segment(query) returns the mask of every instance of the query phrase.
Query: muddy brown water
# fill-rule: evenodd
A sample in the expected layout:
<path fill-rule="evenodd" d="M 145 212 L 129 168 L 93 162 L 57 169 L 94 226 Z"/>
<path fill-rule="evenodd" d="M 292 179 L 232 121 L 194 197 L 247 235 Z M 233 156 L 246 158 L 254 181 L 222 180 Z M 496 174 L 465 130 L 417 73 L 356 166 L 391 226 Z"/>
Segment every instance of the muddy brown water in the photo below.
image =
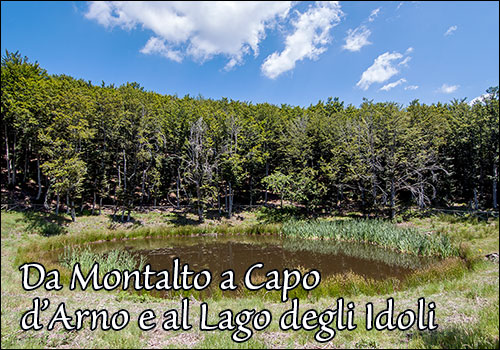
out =
<path fill-rule="evenodd" d="M 429 265 L 433 260 L 383 249 L 372 245 L 353 243 L 342 243 L 325 240 L 315 240 L 293 239 L 276 236 L 218 235 L 220 236 L 196 236 L 140 239 L 127 241 L 106 242 L 93 245 L 92 249 L 99 251 L 109 251 L 113 249 L 125 249 L 136 254 L 142 255 L 154 271 L 165 270 L 172 271 L 172 260 L 179 257 L 180 264 L 188 264 L 191 271 L 197 272 L 207 268 L 215 280 L 224 270 L 233 269 L 237 281 L 243 279 L 246 270 L 252 265 L 258 262 L 265 264 L 261 270 L 254 270 L 253 275 L 264 275 L 267 271 L 299 268 L 303 273 L 312 269 L 318 270 L 323 278 L 331 275 L 351 272 L 365 277 L 379 280 L 391 277 L 401 279 L 417 269 Z"/>

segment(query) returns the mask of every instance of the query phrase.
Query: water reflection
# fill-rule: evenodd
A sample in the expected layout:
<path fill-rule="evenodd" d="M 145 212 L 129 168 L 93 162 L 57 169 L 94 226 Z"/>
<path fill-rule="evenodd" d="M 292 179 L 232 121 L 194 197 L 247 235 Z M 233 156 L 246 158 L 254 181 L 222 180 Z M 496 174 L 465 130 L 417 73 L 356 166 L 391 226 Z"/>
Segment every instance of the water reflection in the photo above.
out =
<path fill-rule="evenodd" d="M 369 245 L 319 240 L 292 239 L 273 236 L 208 236 L 157 238 L 118 242 L 110 242 L 94 245 L 95 250 L 127 249 L 143 255 L 154 270 L 172 269 L 172 259 L 179 257 L 181 264 L 189 264 L 191 270 L 198 271 L 209 268 L 215 280 L 225 270 L 232 269 L 235 273 L 237 280 L 243 278 L 245 271 L 256 262 L 264 263 L 262 274 L 273 269 L 283 270 L 300 267 L 305 270 L 316 269 L 321 272 L 322 277 L 350 272 L 370 278 L 379 280 L 389 277 L 402 278 L 414 270 L 432 262 L 432 260 L 387 250 Z"/>

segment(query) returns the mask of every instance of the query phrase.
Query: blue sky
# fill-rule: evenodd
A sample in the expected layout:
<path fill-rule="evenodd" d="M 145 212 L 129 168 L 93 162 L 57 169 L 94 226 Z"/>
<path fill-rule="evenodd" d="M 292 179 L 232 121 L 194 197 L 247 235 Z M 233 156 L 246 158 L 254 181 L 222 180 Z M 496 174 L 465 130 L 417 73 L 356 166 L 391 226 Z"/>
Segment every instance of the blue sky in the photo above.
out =
<path fill-rule="evenodd" d="M 455 98 L 474 98 L 483 94 L 488 87 L 498 85 L 499 69 L 499 2 L 287 2 L 204 4 L 193 2 L 155 4 L 143 3 L 83 2 L 1 2 L 1 49 L 18 52 L 41 64 L 50 74 L 65 74 L 91 81 L 95 84 L 137 82 L 146 89 L 165 94 L 201 96 L 217 99 L 223 97 L 235 100 L 306 106 L 331 97 L 338 97 L 347 104 L 359 105 L 364 97 L 377 101 L 393 101 L 406 105 L 414 98 L 426 103 L 447 102 Z"/>

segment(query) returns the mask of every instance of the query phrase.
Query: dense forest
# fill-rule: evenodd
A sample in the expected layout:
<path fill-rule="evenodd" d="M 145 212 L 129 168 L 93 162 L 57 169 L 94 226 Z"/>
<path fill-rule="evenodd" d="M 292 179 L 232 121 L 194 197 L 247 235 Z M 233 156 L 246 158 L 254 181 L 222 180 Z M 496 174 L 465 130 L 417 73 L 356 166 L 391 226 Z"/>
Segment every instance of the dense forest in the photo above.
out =
<path fill-rule="evenodd" d="M 103 83 L 99 86 L 64 75 L 49 75 L 43 68 L 17 53 L 6 52 L 1 63 L 2 173 L 2 202 L 22 201 L 26 204 L 38 204 L 56 212 L 65 207 L 75 219 L 75 211 L 85 208 L 99 214 L 102 205 L 112 205 L 124 221 L 134 207 L 157 205 L 190 206 L 202 220 L 207 208 L 231 217 L 237 205 L 267 205 L 272 200 L 278 206 L 290 201 L 311 214 L 325 210 L 355 210 L 393 215 L 401 208 L 410 207 L 448 206 L 462 203 L 471 208 L 497 208 L 499 148 L 499 87 L 488 87 L 483 99 L 470 106 L 464 99 L 428 105 L 413 100 L 405 107 L 393 102 L 377 103 L 366 100 L 358 107 L 347 105 L 335 97 L 306 108 L 273 104 L 174 96 L 145 91 L 138 83 L 128 83 L 118 87 Z"/>

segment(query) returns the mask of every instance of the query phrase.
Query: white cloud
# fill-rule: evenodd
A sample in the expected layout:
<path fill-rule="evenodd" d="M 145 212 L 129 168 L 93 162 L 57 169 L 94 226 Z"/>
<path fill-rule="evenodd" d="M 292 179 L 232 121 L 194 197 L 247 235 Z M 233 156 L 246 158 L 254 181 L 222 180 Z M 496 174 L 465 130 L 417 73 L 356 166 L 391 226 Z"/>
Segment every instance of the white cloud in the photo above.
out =
<path fill-rule="evenodd" d="M 407 56 L 404 60 L 399 63 L 398 62 L 398 66 L 408 66 L 408 62 L 413 58 L 411 56 Z"/>
<path fill-rule="evenodd" d="M 406 51 L 405 54 L 409 54 L 413 52 L 414 50 L 414 48 L 413 47 L 409 47 Z"/>
<path fill-rule="evenodd" d="M 411 85 L 407 86 L 403 89 L 406 90 L 415 90 L 419 88 L 419 86 L 417 85 Z"/>
<path fill-rule="evenodd" d="M 165 57 L 177 62 L 181 62 L 183 58 L 182 53 L 178 50 L 173 49 L 165 44 L 165 41 L 157 37 L 151 37 L 146 44 L 139 52 L 146 54 L 150 54 L 157 53 Z"/>
<path fill-rule="evenodd" d="M 449 85 L 445 83 L 437 90 L 437 92 L 449 94 L 455 92 L 459 87 L 459 85 Z"/>
<path fill-rule="evenodd" d="M 469 104 L 471 106 L 475 104 L 475 103 L 479 103 L 483 104 L 486 99 L 492 96 L 492 94 L 487 93 L 479 96 L 478 96 L 470 101 Z"/>
<path fill-rule="evenodd" d="M 385 85 L 381 88 L 379 90 L 389 91 L 391 89 L 401 84 L 406 82 L 406 79 L 402 78 L 396 81 Z"/>
<path fill-rule="evenodd" d="M 269 78 L 274 79 L 283 73 L 294 68 L 297 61 L 307 58 L 314 60 L 318 58 L 320 54 L 326 51 L 326 45 L 330 40 L 329 32 L 331 28 L 339 23 L 340 19 L 343 14 L 338 3 L 334 1 L 326 2 L 317 2 L 304 13 L 298 13 L 298 18 L 293 22 L 294 32 L 286 37 L 285 42 L 285 48 L 281 53 L 275 52 L 267 57 L 261 67 L 263 74 Z"/>
<path fill-rule="evenodd" d="M 93 20 L 108 28 L 119 27 L 123 29 L 131 30 L 139 26 L 145 29 L 151 30 L 154 34 L 140 51 L 146 54 L 158 54 L 175 61 L 179 62 L 187 56 L 202 62 L 216 55 L 225 55 L 228 59 L 227 70 L 242 62 L 244 56 L 252 51 L 255 56 L 259 51 L 259 43 L 265 38 L 266 30 L 274 25 L 278 20 L 286 18 L 293 3 L 284 1 L 263 2 L 150 2 L 94 1 L 90 3 L 86 14 L 86 18 Z"/>
<path fill-rule="evenodd" d="M 451 26 L 450 26 L 446 32 L 445 31 L 444 36 L 448 36 L 452 34 L 454 34 L 452 33 L 458 29 L 459 28 L 455 25 Z"/>
<path fill-rule="evenodd" d="M 374 9 L 371 13 L 368 19 L 369 22 L 373 22 L 376 17 L 377 17 L 379 12 L 380 12 L 380 8 L 376 8 L 378 9 Z"/>
<path fill-rule="evenodd" d="M 358 51 L 364 46 L 371 44 L 368 40 L 369 35 L 370 37 L 371 32 L 366 26 L 362 25 L 353 30 L 349 29 L 345 38 L 345 43 L 342 48 L 351 51 Z"/>
<path fill-rule="evenodd" d="M 375 59 L 373 64 L 365 71 L 362 74 L 360 81 L 355 85 L 363 90 L 367 90 L 371 84 L 376 83 L 382 83 L 388 80 L 395 75 L 399 73 L 399 70 L 394 66 L 395 62 L 403 58 L 404 57 L 401 53 L 395 52 L 392 53 L 386 52 Z"/>

